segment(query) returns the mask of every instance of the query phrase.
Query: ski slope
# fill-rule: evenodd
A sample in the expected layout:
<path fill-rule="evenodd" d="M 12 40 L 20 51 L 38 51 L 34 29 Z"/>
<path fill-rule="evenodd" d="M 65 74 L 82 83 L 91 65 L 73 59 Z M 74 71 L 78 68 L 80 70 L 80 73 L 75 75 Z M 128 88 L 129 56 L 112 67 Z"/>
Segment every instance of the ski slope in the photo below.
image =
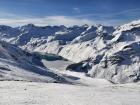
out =
<path fill-rule="evenodd" d="M 115 85 L 110 85 L 108 84 L 99 86 L 98 83 L 93 86 L 87 86 L 71 85 L 65 84 L 45 83 L 28 82 L 14 81 L 1 81 L 0 84 L 0 105 L 139 105 L 140 101 L 140 85 L 139 83 L 135 84 Z M 99 84 L 101 82 L 100 80 Z"/>

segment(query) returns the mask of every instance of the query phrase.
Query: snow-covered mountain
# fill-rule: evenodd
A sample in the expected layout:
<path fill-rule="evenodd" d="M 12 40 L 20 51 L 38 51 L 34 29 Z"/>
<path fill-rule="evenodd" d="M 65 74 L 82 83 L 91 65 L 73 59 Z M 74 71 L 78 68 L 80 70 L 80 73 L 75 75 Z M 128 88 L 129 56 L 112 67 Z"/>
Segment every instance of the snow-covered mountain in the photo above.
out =
<path fill-rule="evenodd" d="M 41 82 L 68 82 L 65 78 L 65 77 L 50 70 L 44 67 L 42 62 L 41 61 L 40 57 L 34 54 L 29 53 L 22 50 L 14 45 L 12 45 L 2 41 L 0 41 L 0 79 L 1 81 L 5 80 L 9 80 L 9 81 L 13 80 L 18 81 L 24 81 Z"/>
<path fill-rule="evenodd" d="M 139 52 L 140 44 L 140 20 L 138 20 L 115 28 L 111 26 L 101 26 L 103 25 L 90 26 L 86 25 L 80 26 L 67 27 L 63 26 L 51 26 L 41 27 L 30 24 L 23 26 L 15 28 L 14 28 L 7 26 L 0 26 L 0 36 L 1 40 L 3 40 L 7 42 L 9 42 L 18 46 L 24 50 L 32 52 L 37 52 L 57 54 L 67 59 L 76 63 L 78 63 L 77 68 L 79 68 L 85 70 L 84 66 L 85 67 L 89 67 L 86 70 L 91 77 L 104 78 L 105 78 L 115 83 L 117 83 L 136 82 L 140 80 L 140 50 Z M 79 61 L 80 63 L 82 65 L 79 65 Z"/>

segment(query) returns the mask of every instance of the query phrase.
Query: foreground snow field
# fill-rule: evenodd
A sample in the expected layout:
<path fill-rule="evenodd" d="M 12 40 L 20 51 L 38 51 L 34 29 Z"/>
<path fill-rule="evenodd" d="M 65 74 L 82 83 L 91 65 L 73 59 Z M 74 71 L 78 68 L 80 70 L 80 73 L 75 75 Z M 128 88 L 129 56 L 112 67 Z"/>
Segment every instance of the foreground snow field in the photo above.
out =
<path fill-rule="evenodd" d="M 94 86 L 87 86 L 71 85 L 65 84 L 45 83 L 26 82 L 14 81 L 1 81 L 0 84 L 0 105 L 139 105 L 140 103 L 140 85 L 139 83 L 135 84 L 115 85 L 110 85 L 108 84 L 104 85 L 100 85 L 100 86 L 95 84 Z"/>

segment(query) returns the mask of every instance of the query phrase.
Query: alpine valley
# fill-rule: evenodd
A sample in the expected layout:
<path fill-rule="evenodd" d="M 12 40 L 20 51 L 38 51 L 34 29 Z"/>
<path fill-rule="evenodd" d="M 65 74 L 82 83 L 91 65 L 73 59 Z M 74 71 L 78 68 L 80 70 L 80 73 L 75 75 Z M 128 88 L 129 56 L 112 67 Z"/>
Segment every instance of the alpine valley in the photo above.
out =
<path fill-rule="evenodd" d="M 38 105 L 94 105 L 116 105 L 139 105 L 140 103 L 140 58 L 140 20 L 138 20 L 116 27 L 111 26 L 95 25 L 90 26 L 86 24 L 81 26 L 76 25 L 71 27 L 67 27 L 63 25 L 57 26 L 37 26 L 30 24 L 18 27 L 13 27 L 2 25 L 0 25 L 0 90 L 1 98 L 0 105 L 29 105 L 33 104 Z M 16 91 L 16 97 L 14 94 Z"/>

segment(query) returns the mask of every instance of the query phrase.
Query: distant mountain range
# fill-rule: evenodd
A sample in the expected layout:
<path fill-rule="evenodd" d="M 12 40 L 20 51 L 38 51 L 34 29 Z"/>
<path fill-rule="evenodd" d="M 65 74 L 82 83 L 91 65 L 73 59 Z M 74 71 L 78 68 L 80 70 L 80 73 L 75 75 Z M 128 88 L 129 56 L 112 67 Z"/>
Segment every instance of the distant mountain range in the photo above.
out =
<path fill-rule="evenodd" d="M 140 20 L 138 20 L 118 27 L 98 25 L 94 26 L 88 26 L 88 25 L 68 27 L 64 26 L 51 26 L 41 27 L 30 24 L 23 26 L 14 28 L 12 27 L 1 25 L 0 28 L 1 49 L 0 54 L 1 62 L 6 62 L 6 65 L 10 65 L 7 59 L 17 60 L 20 59 L 20 62 L 31 62 L 26 55 L 21 58 L 20 55 L 18 56 L 16 49 L 20 49 L 20 52 L 24 51 L 32 53 L 34 52 L 49 53 L 56 54 L 76 63 L 72 65 L 67 69 L 71 69 L 76 71 L 80 70 L 87 71 L 86 74 L 92 77 L 100 78 L 104 78 L 110 81 L 115 83 L 119 83 L 136 82 L 140 80 Z M 15 49 L 6 49 L 1 45 L 6 42 L 6 46 L 11 46 Z M 14 55 L 8 55 L 15 51 Z M 9 44 L 8 43 L 14 44 L 14 46 Z M 3 56 L 6 60 L 3 61 Z M 16 46 L 21 48 L 15 48 Z M 25 54 L 22 52 L 22 56 Z M 14 63 L 18 63 L 15 60 Z"/>

